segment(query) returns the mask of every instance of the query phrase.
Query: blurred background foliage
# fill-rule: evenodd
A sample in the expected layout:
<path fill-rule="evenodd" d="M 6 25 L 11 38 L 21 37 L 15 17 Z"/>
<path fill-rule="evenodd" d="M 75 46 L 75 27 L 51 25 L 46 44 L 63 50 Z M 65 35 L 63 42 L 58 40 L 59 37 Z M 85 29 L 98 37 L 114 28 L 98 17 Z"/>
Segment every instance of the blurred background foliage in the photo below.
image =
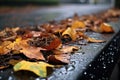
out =
<path fill-rule="evenodd" d="M 0 0 L 0 6 L 3 5 L 8 5 L 12 6 L 25 5 L 29 4 L 36 5 L 57 5 L 63 3 L 61 4 L 66 3 L 74 3 L 87 4 L 111 4 L 118 8 L 120 8 L 120 0 Z"/>
<path fill-rule="evenodd" d="M 30 4 L 43 5 L 54 5 L 59 4 L 59 0 L 0 0 L 0 5 L 12 5 L 10 6 L 15 5 L 23 5 Z"/>

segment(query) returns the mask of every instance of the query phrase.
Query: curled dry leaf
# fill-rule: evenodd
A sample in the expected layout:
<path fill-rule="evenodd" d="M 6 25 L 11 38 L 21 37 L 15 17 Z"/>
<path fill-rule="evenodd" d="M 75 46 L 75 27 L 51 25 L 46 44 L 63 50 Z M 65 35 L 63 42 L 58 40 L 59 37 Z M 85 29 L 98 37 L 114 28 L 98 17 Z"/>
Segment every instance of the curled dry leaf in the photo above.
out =
<path fill-rule="evenodd" d="M 3 69 L 10 67 L 8 66 L 0 66 L 0 70 Z"/>
<path fill-rule="evenodd" d="M 59 50 L 62 51 L 64 53 L 70 53 L 76 51 L 80 49 L 78 46 L 65 46 L 61 49 Z"/>
<path fill-rule="evenodd" d="M 105 40 L 96 40 L 98 39 L 88 37 L 87 40 L 88 42 L 97 43 L 105 42 Z"/>
<path fill-rule="evenodd" d="M 75 29 L 73 29 L 69 27 L 62 33 L 62 36 L 67 35 L 69 35 L 72 39 L 74 42 L 76 40 L 77 36 Z"/>
<path fill-rule="evenodd" d="M 68 54 L 61 54 L 59 55 L 52 55 L 48 56 L 48 61 L 53 64 L 64 64 L 62 63 L 68 64 L 70 61 L 70 55 Z"/>
<path fill-rule="evenodd" d="M 53 68 L 54 66 L 44 62 L 34 62 L 24 61 L 24 60 L 18 63 L 14 66 L 14 71 L 16 71 L 25 70 L 30 71 L 41 77 L 46 77 L 47 75 L 47 68 L 50 68 L 48 67 Z"/>
<path fill-rule="evenodd" d="M 113 28 L 111 27 L 112 26 L 106 23 L 102 23 L 100 26 L 99 31 L 103 33 L 110 33 L 114 32 Z"/>
<path fill-rule="evenodd" d="M 95 32 L 106 33 L 113 33 L 114 31 L 112 27 L 112 26 L 107 23 L 103 23 L 99 26 L 97 26 L 91 27 L 91 30 Z"/>
<path fill-rule="evenodd" d="M 80 28 L 85 28 L 85 23 L 83 21 L 79 21 L 77 20 L 72 23 L 72 27 L 73 29 Z"/>

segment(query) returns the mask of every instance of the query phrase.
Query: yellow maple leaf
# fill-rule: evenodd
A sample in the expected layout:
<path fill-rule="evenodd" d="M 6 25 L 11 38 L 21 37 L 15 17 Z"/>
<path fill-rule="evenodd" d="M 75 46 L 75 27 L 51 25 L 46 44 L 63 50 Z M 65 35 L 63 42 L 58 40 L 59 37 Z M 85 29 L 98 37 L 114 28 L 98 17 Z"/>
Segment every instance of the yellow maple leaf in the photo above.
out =
<path fill-rule="evenodd" d="M 14 66 L 14 71 L 16 71 L 25 70 L 30 71 L 41 77 L 46 77 L 47 75 L 47 67 L 49 67 L 53 68 L 54 66 L 44 62 L 34 62 L 24 61 L 24 60 L 18 63 Z"/>

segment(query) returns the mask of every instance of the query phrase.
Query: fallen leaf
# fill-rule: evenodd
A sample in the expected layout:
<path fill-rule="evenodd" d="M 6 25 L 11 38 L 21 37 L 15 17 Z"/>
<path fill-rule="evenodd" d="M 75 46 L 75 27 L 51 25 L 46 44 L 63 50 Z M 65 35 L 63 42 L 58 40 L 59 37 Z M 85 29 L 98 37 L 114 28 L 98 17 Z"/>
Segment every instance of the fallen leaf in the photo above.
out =
<path fill-rule="evenodd" d="M 53 54 L 55 55 L 59 55 L 64 53 L 58 49 L 54 49 L 56 50 L 53 50 Z"/>
<path fill-rule="evenodd" d="M 13 59 L 10 59 L 8 63 L 12 65 L 14 65 L 23 60 L 20 59 L 18 60 Z"/>
<path fill-rule="evenodd" d="M 25 42 L 23 43 L 21 43 L 20 47 L 21 45 L 21 49 L 20 52 L 22 53 L 27 57 L 31 59 L 45 60 L 45 59 L 40 51 L 41 50 L 46 50 L 40 47 L 34 47 L 30 46 Z"/>
<path fill-rule="evenodd" d="M 62 33 L 62 36 L 67 35 L 68 35 L 73 39 L 71 40 L 75 41 L 77 37 L 76 30 L 69 27 Z M 64 37 L 63 36 L 63 38 L 64 38 Z"/>
<path fill-rule="evenodd" d="M 6 54 L 11 51 L 9 50 L 11 49 L 9 49 L 6 47 L 12 43 L 11 41 L 4 41 L 0 46 L 0 55 Z"/>
<path fill-rule="evenodd" d="M 52 63 L 53 64 L 64 64 L 62 63 L 68 64 L 70 61 L 70 55 L 68 54 L 62 54 L 58 55 L 52 55 L 48 56 L 48 62 Z"/>
<path fill-rule="evenodd" d="M 65 46 L 61 49 L 60 50 L 61 52 L 66 53 L 70 53 L 78 50 L 80 48 L 76 46 Z"/>
<path fill-rule="evenodd" d="M 8 66 L 0 66 L 0 70 L 3 69 L 10 67 Z"/>
<path fill-rule="evenodd" d="M 46 77 L 47 75 L 47 71 L 48 73 L 47 69 L 48 67 L 53 68 L 54 66 L 44 62 L 34 62 L 24 61 L 24 60 L 20 62 L 15 65 L 13 69 L 15 70 L 13 71 L 17 71 L 24 70 L 30 71 L 41 77 Z"/>
<path fill-rule="evenodd" d="M 48 50 L 52 50 L 58 48 L 61 44 L 61 40 L 59 38 L 55 38 L 54 40 L 50 42 L 50 44 L 43 47 L 44 48 Z"/>
<path fill-rule="evenodd" d="M 105 40 L 96 40 L 98 39 L 88 37 L 87 40 L 88 42 L 97 43 L 105 42 Z"/>
<path fill-rule="evenodd" d="M 102 23 L 100 26 L 99 31 L 103 33 L 110 33 L 114 32 L 114 31 L 111 25 L 110 25 L 106 23 Z"/>
<path fill-rule="evenodd" d="M 25 42 L 23 41 L 22 40 L 20 37 L 18 38 L 13 42 L 7 46 L 6 45 L 7 49 L 12 50 L 18 51 L 22 48 L 20 46 L 21 42 Z"/>
<path fill-rule="evenodd" d="M 73 29 L 80 28 L 85 28 L 85 23 L 83 21 L 79 21 L 77 20 L 72 23 L 72 27 Z"/>

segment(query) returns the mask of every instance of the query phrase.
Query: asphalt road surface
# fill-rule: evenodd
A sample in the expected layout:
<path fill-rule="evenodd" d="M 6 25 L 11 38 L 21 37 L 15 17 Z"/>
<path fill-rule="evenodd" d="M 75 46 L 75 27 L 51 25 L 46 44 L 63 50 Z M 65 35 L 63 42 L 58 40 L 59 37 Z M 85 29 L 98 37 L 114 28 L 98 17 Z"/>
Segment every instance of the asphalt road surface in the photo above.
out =
<path fill-rule="evenodd" d="M 106 10 L 109 8 L 111 8 L 111 5 L 89 5 L 83 4 L 85 5 L 77 4 L 66 4 L 68 5 L 63 4 L 65 5 L 49 6 L 44 6 L 46 7 L 42 6 L 43 7 L 39 6 L 30 6 L 14 7 L 0 7 L 0 29 L 4 28 L 5 27 L 14 27 L 21 26 L 19 27 L 29 26 L 38 25 L 45 22 L 53 20 L 58 20 L 63 19 L 69 17 L 70 17 L 75 14 L 73 13 L 79 13 L 77 14 L 82 15 L 94 13 L 101 11 Z"/>

